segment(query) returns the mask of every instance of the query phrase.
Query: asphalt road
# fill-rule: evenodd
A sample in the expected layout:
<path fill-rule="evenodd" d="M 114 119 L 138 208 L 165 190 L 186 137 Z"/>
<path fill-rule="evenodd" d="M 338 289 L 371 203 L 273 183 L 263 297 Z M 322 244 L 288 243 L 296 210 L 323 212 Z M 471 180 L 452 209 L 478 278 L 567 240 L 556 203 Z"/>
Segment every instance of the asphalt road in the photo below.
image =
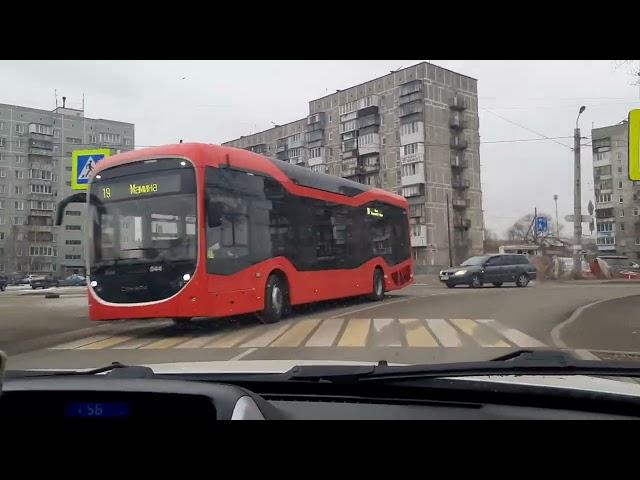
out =
<path fill-rule="evenodd" d="M 640 295 L 640 286 L 635 284 L 569 283 L 533 283 L 527 288 L 512 287 L 472 289 L 460 287 L 450 290 L 440 285 L 417 285 L 389 295 L 384 301 L 375 303 L 359 299 L 296 308 L 293 316 L 277 324 L 261 325 L 253 316 L 225 319 L 199 319 L 187 325 L 175 325 L 166 320 L 90 322 L 87 317 L 84 288 L 66 287 L 55 290 L 61 297 L 48 299 L 39 292 L 11 289 L 0 294 L 0 348 L 9 354 L 9 368 L 86 368 L 104 365 L 116 360 L 133 364 L 146 364 L 189 361 L 226 360 L 383 360 L 399 363 L 434 362 L 488 359 L 518 348 L 553 348 L 560 346 L 581 349 L 640 351 L 638 316 L 631 315 L 639 301 L 615 300 L 592 306 L 572 317 L 577 308 L 599 301 Z"/>

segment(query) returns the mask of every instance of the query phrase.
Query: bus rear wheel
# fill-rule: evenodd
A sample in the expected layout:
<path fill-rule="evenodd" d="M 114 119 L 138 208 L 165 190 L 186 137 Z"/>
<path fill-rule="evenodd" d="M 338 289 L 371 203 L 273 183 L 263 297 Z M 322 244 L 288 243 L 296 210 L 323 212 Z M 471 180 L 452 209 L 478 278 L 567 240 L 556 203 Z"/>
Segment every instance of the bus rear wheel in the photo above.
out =
<path fill-rule="evenodd" d="M 369 298 L 375 301 L 381 301 L 384 297 L 384 275 L 382 269 L 377 266 L 374 271 L 373 280 L 373 289 L 372 293 Z"/>
<path fill-rule="evenodd" d="M 273 274 L 269 276 L 265 289 L 265 306 L 263 310 L 257 313 L 257 317 L 264 323 L 275 323 L 288 314 L 290 310 L 289 295 L 288 287 L 286 281 L 279 275 Z"/>

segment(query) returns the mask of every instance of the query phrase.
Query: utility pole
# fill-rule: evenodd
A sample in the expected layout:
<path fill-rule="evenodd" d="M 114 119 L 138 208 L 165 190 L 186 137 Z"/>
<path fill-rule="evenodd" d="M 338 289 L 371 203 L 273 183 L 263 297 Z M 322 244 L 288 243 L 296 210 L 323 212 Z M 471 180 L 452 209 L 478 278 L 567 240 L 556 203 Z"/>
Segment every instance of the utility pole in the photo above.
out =
<path fill-rule="evenodd" d="M 557 203 L 558 199 L 558 195 L 556 194 L 554 194 L 555 207 L 556 219 L 556 236 L 558 239 L 559 241 L 559 232 L 558 213 L 558 205 Z"/>
<path fill-rule="evenodd" d="M 537 228 L 538 230 L 537 221 L 537 207 L 534 207 L 533 227 L 534 242 L 537 246 L 538 242 L 538 233 Z"/>
<path fill-rule="evenodd" d="M 576 126 L 574 130 L 574 245 L 573 260 L 574 278 L 580 278 L 582 269 L 580 256 L 582 229 L 581 206 L 581 176 L 580 143 L 580 130 L 578 126 L 578 121 L 580 116 L 587 107 L 581 105 L 576 121 Z"/>
<path fill-rule="evenodd" d="M 449 209 L 450 211 L 449 204 L 449 196 L 447 191 L 446 196 L 446 206 L 447 210 L 446 214 L 447 218 L 448 236 L 448 243 L 449 263 L 449 267 L 453 267 L 452 254 L 451 237 L 450 218 Z"/>

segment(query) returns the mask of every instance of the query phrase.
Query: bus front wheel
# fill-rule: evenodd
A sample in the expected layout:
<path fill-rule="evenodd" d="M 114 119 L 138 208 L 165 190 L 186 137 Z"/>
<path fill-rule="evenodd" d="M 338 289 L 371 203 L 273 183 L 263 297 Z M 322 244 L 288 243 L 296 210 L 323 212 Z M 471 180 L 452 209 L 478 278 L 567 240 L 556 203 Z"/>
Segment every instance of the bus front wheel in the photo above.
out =
<path fill-rule="evenodd" d="M 258 318 L 264 323 L 273 323 L 277 322 L 287 314 L 290 308 L 289 303 L 289 294 L 287 284 L 285 280 L 280 275 L 272 274 L 268 278 L 265 290 L 265 306 L 263 310 L 257 314 Z"/>
<path fill-rule="evenodd" d="M 370 299 L 376 301 L 381 301 L 384 297 L 384 276 L 383 272 L 381 268 L 377 267 L 374 271 L 373 280 L 373 290 L 371 296 L 370 294 Z"/>

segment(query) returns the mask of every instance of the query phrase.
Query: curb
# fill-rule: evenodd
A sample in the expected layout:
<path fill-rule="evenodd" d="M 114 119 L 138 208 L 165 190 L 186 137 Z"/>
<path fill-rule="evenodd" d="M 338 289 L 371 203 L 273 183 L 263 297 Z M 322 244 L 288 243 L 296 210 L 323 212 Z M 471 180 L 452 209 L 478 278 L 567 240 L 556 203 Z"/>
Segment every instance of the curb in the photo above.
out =
<path fill-rule="evenodd" d="M 568 318 L 554 327 L 551 331 L 551 338 L 553 343 L 559 348 L 569 348 L 561 338 L 561 333 L 564 328 L 576 321 L 585 310 L 599 304 L 632 297 L 640 297 L 638 294 L 632 294 L 619 297 L 604 299 L 593 302 L 576 308 Z"/>

